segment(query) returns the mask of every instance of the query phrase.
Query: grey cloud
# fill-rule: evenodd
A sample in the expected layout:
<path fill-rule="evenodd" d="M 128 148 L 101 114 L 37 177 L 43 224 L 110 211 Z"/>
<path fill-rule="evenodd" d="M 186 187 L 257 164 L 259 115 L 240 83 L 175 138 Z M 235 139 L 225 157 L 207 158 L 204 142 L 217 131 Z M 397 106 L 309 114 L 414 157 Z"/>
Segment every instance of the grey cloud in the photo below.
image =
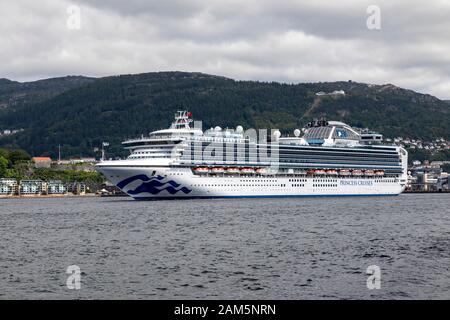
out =
<path fill-rule="evenodd" d="M 84 74 L 93 76 L 165 70 L 201 71 L 241 79 L 296 82 L 313 81 L 352 80 L 373 83 L 390 83 L 450 99 L 450 38 L 447 33 L 450 28 L 450 1 L 431 2 L 413 1 L 381 1 L 351 0 L 331 2 L 327 1 L 219 0 L 202 1 L 198 0 L 147 1 L 141 0 L 113 1 L 67 0 L 58 1 L 43 0 L 38 3 L 30 0 L 0 3 L 0 12 L 8 12 L 0 22 L 0 59 L 8 62 L 0 65 L 0 77 L 25 80 L 70 74 Z M 366 28 L 366 7 L 371 4 L 377 4 L 381 7 L 382 30 L 371 31 Z M 78 4 L 82 10 L 82 30 L 68 30 L 66 26 L 67 7 L 72 4 Z"/>
<path fill-rule="evenodd" d="M 201 10 L 206 2 L 195 0 L 190 1 L 182 0 L 154 1 L 150 0 L 102 0 L 98 1 L 94 0 L 76 0 L 72 3 L 79 5 L 85 5 L 96 8 L 115 12 L 123 15 L 136 16 L 150 14 L 155 16 L 172 17 L 181 17 L 190 16 Z"/>

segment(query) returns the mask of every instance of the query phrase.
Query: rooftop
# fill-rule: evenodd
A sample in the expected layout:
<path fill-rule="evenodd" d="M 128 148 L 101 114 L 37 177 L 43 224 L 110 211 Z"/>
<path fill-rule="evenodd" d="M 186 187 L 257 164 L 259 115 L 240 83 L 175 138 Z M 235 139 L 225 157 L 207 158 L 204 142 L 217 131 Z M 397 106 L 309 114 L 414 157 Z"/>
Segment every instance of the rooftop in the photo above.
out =
<path fill-rule="evenodd" d="M 35 161 L 51 161 L 51 158 L 49 157 L 33 157 L 32 160 Z"/>

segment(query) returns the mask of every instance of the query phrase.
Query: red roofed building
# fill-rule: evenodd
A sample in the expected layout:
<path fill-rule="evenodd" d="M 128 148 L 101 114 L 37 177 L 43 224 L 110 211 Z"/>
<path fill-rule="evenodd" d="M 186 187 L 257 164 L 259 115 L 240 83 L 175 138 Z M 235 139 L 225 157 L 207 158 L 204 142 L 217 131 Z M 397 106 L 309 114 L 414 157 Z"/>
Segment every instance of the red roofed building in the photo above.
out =
<path fill-rule="evenodd" d="M 51 164 L 52 161 L 50 157 L 33 157 L 32 160 L 34 162 L 34 166 L 37 168 L 50 168 Z"/>

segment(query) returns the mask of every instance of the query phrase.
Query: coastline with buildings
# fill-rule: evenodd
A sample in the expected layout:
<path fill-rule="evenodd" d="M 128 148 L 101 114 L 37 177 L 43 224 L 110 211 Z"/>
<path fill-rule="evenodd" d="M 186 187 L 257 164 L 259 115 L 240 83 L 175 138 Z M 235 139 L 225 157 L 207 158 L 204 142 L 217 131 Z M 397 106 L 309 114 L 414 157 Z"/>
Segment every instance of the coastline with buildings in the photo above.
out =
<path fill-rule="evenodd" d="M 0 198 L 25 197 L 51 197 L 74 196 L 83 196 L 98 195 L 102 193 L 110 193 L 105 188 L 106 187 L 104 177 L 94 170 L 94 166 L 97 161 L 95 158 L 74 158 L 66 160 L 53 160 L 49 157 L 30 157 L 24 150 L 13 150 L 1 149 L 1 155 L 2 165 L 0 172 Z"/>
<path fill-rule="evenodd" d="M 414 161 L 413 167 L 408 168 L 408 180 L 405 192 L 415 193 L 432 192 L 450 192 L 449 183 L 449 173 L 443 170 L 443 166 L 447 167 L 450 165 L 450 161 L 435 161 L 431 162 L 427 161 L 422 162 L 418 161 Z"/>
<path fill-rule="evenodd" d="M 16 179 L 0 178 L 0 199 L 5 198 L 21 198 L 25 197 L 30 198 L 34 197 L 41 198 L 64 197 L 84 197 L 89 196 L 110 197 L 127 196 L 127 195 L 114 186 L 107 182 L 94 189 L 87 187 L 85 183 L 76 182 L 70 183 L 65 183 L 59 180 L 41 181 L 43 180 L 23 180 L 17 181 Z"/>
<path fill-rule="evenodd" d="M 4 169 L 0 168 L 0 198 L 11 197 L 50 197 L 95 195 L 104 196 L 121 196 L 125 195 L 121 190 L 106 180 L 104 176 L 95 171 L 95 166 L 100 162 L 94 157 L 75 157 L 67 159 L 61 159 L 61 146 L 58 146 L 57 161 L 48 156 L 29 156 L 27 152 L 23 150 L 0 149 L 0 160 L 7 161 L 7 167 L 3 163 Z M 373 143 L 380 143 L 383 139 L 388 145 L 401 147 L 408 151 L 409 155 L 405 193 L 449 192 L 448 178 L 450 169 L 450 161 L 447 161 L 450 142 L 441 137 L 430 141 L 402 137 L 390 138 L 385 138 L 380 134 L 376 134 L 367 128 L 355 128 L 362 138 L 379 138 Z M 330 93 L 319 92 L 315 95 L 345 95 L 345 91 L 337 90 Z M 102 154 L 101 158 L 105 159 L 105 147 L 109 143 L 103 142 L 101 150 Z M 306 132 L 309 128 L 302 128 L 301 132 Z M 98 152 L 100 147 L 93 150 Z M 364 141 L 368 144 L 372 142 Z"/>
<path fill-rule="evenodd" d="M 64 183 L 59 180 L 41 181 L 43 180 L 23 180 L 17 181 L 16 179 L 4 178 L 0 178 L 0 197 L 9 197 L 32 196 L 61 196 L 72 195 L 83 196 L 87 194 L 86 185 L 83 183 L 76 182 L 72 183 Z"/>
<path fill-rule="evenodd" d="M 0 176 L 0 198 L 35 197 L 43 198 L 48 197 L 89 196 L 126 196 L 122 191 L 107 181 L 101 176 L 97 177 L 95 182 L 75 176 L 85 173 L 89 175 L 98 175 L 94 168 L 99 161 L 92 157 L 83 157 L 53 160 L 49 157 L 30 157 L 29 161 L 22 161 L 20 165 L 25 174 L 19 177 Z M 404 193 L 450 193 L 449 182 L 450 161 L 432 161 L 426 160 L 422 161 L 414 160 L 408 168 L 408 178 Z M 442 139 L 438 139 L 432 144 L 418 144 L 410 139 L 396 138 L 393 142 L 401 144 L 409 149 L 411 141 L 417 148 L 440 150 L 448 150 L 449 143 Z"/>

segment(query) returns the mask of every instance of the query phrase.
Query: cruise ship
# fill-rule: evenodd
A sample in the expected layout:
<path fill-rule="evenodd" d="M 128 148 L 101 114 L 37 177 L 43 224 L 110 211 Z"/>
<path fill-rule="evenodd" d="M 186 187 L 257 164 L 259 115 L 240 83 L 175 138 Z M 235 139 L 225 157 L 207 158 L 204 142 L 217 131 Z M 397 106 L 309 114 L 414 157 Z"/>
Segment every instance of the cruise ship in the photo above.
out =
<path fill-rule="evenodd" d="M 407 151 L 397 145 L 382 145 L 382 134 L 364 133 L 342 122 L 321 120 L 312 121 L 304 130 L 295 129 L 292 136 L 282 136 L 279 130 L 273 130 L 264 136 L 254 137 L 255 130 L 244 130 L 242 126 L 238 126 L 234 129 L 216 127 L 204 131 L 193 121 L 191 111 L 178 111 L 170 128 L 152 132 L 147 136 L 125 141 L 121 144 L 131 152 L 126 159 L 102 161 L 97 164 L 96 169 L 104 175 L 108 180 L 134 199 L 141 200 L 161 199 L 281 197 L 398 195 L 404 190 L 407 178 Z"/>

